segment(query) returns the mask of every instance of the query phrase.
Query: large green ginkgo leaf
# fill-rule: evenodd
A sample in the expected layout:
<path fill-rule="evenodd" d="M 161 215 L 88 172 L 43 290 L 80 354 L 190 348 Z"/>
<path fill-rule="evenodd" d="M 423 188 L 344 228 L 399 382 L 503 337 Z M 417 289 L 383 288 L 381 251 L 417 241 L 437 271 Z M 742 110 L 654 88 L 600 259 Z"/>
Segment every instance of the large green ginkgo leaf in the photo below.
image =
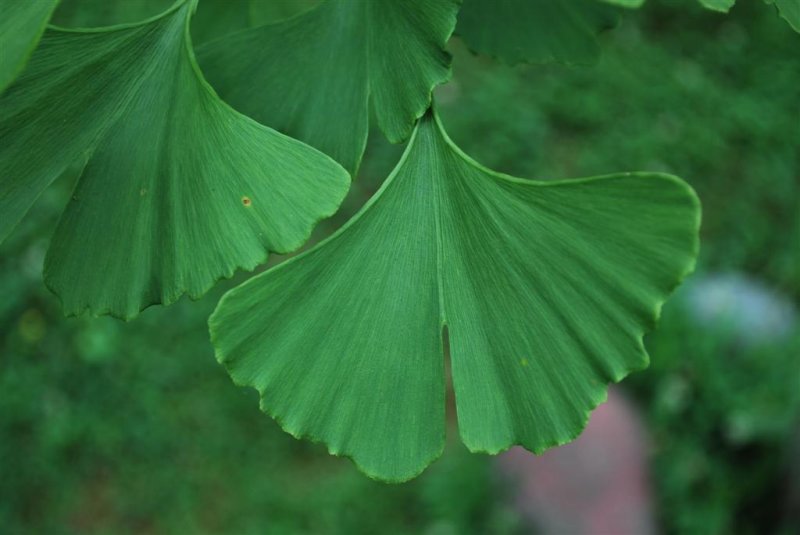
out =
<path fill-rule="evenodd" d="M 209 323 L 217 355 L 237 384 L 253 386 L 260 392 L 262 408 L 294 436 L 323 441 L 332 453 L 351 457 L 369 476 L 394 482 L 415 476 L 443 450 L 445 430 L 445 372 L 442 335 L 445 325 L 450 339 L 453 378 L 461 438 L 472 451 L 495 453 L 518 443 L 535 452 L 573 439 L 585 425 L 589 412 L 605 398 L 606 384 L 648 364 L 641 336 L 654 327 L 662 301 L 692 269 L 698 249 L 699 203 L 690 186 L 668 175 L 638 173 L 551 182 L 527 181 L 492 172 L 469 159 L 447 138 L 439 122 L 429 115 L 421 121 L 401 161 L 378 193 L 339 231 L 313 249 L 253 278 L 224 296 Z"/>
<path fill-rule="evenodd" d="M 583 64 L 593 62 L 600 52 L 596 37 L 602 31 L 613 27 L 617 22 L 617 12 L 610 6 L 595 0 L 464 0 L 458 19 L 457 33 L 473 51 L 490 55 L 512 64 L 520 62 L 546 63 L 555 61 L 570 64 Z"/>
<path fill-rule="evenodd" d="M 56 5 L 59 0 L 0 0 L 0 92 L 9 85 L 22 69 L 36 46 Z"/>
<path fill-rule="evenodd" d="M 236 268 L 251 269 L 266 259 L 267 250 L 286 252 L 301 246 L 318 220 L 334 213 L 349 187 L 349 176 L 336 162 L 312 148 L 265 127 L 240 114 L 221 101 L 203 79 L 194 60 L 188 36 L 188 23 L 194 2 L 180 2 L 162 15 L 144 22 L 96 30 L 47 29 L 26 70 L 0 100 L 0 239 L 5 238 L 39 195 L 68 165 L 85 162 L 84 170 L 56 230 L 45 263 L 45 282 L 61 299 L 66 312 L 74 315 L 86 309 L 129 319 L 151 303 L 171 303 L 185 292 L 194 298 L 202 294 L 220 277 L 230 276 Z"/>
<path fill-rule="evenodd" d="M 443 48 L 453 31 L 459 0 L 327 0 L 312 10 L 288 20 L 239 32 L 198 48 L 198 59 L 209 80 L 222 97 L 236 108 L 261 122 L 304 141 L 330 155 L 353 173 L 357 170 L 366 143 L 369 119 L 369 102 L 371 98 L 379 125 L 390 141 L 401 142 L 408 138 L 415 122 L 429 106 L 432 88 L 450 77 L 450 57 Z"/>

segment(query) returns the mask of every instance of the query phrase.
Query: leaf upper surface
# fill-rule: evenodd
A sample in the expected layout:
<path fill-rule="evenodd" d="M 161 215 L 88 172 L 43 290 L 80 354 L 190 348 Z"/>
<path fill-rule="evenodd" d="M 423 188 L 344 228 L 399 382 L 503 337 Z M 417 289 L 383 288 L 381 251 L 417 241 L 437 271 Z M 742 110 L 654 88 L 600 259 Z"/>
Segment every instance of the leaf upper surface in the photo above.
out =
<path fill-rule="evenodd" d="M 41 192 L 71 163 L 87 163 L 55 232 L 45 263 L 45 281 L 61 299 L 66 312 L 74 315 L 86 309 L 129 319 L 149 304 L 174 302 L 183 292 L 197 298 L 221 277 L 230 276 L 236 268 L 251 269 L 266 259 L 267 250 L 286 252 L 301 246 L 318 220 L 335 212 L 349 186 L 347 173 L 326 155 L 242 116 L 221 101 L 201 76 L 192 56 L 187 29 L 193 3 L 180 3 L 167 12 L 146 22 L 95 30 L 48 29 L 23 75 L 0 98 L 0 238 L 5 238 Z"/>
<path fill-rule="evenodd" d="M 437 118 L 422 119 L 400 163 L 368 204 L 338 232 L 312 249 L 226 293 L 209 322 L 217 356 L 237 384 L 253 386 L 261 393 L 261 406 L 291 434 L 323 441 L 332 453 L 351 457 L 364 472 L 380 480 L 401 481 L 415 476 L 443 450 L 445 431 L 445 379 L 442 332 L 447 325 L 451 350 L 451 364 L 461 438 L 471 450 L 495 453 L 518 443 L 535 452 L 573 439 L 585 425 L 589 411 L 605 398 L 606 384 L 648 364 L 641 335 L 654 327 L 661 303 L 693 267 L 698 248 L 699 203 L 691 188 L 675 177 L 657 174 L 624 174 L 595 178 L 546 182 L 528 181 L 491 172 L 468 158 L 448 140 Z"/>
<path fill-rule="evenodd" d="M 642 6 L 645 0 L 600 0 L 607 3 L 627 8 L 638 8 Z"/>
<path fill-rule="evenodd" d="M 0 93 L 8 86 L 22 69 L 37 44 L 56 5 L 59 0 L 43 0 L 31 1 L 9 0 L 0 0 L 0 51 Z"/>
<path fill-rule="evenodd" d="M 408 138 L 415 122 L 429 107 L 432 88 L 450 77 L 450 55 L 443 49 L 455 25 L 458 0 L 394 0 L 390 2 L 376 2 L 369 0 L 327 0 L 312 10 L 291 19 L 243 31 L 201 46 L 198 50 L 199 61 L 210 81 L 223 98 L 239 110 L 261 122 L 304 141 L 330 155 L 354 174 L 361 160 L 368 133 L 370 98 L 380 127 L 391 142 L 401 142 Z"/>

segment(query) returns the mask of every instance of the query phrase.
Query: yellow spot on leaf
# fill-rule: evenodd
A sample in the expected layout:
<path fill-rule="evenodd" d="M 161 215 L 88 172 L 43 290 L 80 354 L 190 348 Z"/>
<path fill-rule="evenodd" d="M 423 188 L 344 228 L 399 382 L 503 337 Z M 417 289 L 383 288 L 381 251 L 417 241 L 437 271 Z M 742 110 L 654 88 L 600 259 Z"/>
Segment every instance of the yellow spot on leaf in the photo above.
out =
<path fill-rule="evenodd" d="M 243 197 L 242 198 L 242 203 L 245 207 L 249 207 L 252 203 L 251 199 L 249 197 L 245 196 Z"/>
<path fill-rule="evenodd" d="M 528 366 L 528 361 L 526 358 L 522 358 L 520 361 L 521 366 L 526 367 Z"/>

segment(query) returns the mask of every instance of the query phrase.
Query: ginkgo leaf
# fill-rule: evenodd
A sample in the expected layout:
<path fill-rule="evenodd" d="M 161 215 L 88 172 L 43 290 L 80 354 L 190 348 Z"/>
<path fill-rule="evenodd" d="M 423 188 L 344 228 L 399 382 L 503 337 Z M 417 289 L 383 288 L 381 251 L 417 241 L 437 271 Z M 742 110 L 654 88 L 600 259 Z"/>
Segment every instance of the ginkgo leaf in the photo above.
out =
<path fill-rule="evenodd" d="M 51 23 L 55 25 L 72 28 L 90 28 L 128 23 L 136 23 L 156 16 L 168 9 L 175 4 L 175 0 L 60 0 L 58 8 L 53 15 Z M 200 2 L 205 4 L 207 0 Z"/>
<path fill-rule="evenodd" d="M 427 116 L 421 121 L 401 161 L 376 195 L 340 230 L 314 248 L 250 280 L 225 295 L 209 322 L 217 357 L 237 383 L 258 389 L 262 407 L 290 434 L 324 442 L 331 453 L 350 457 L 369 476 L 394 482 L 411 478 L 442 452 L 445 432 L 445 372 L 442 335 L 446 325 L 450 341 L 452 373 L 461 438 L 472 451 L 496 453 L 517 443 L 535 452 L 571 440 L 584 428 L 589 412 L 604 399 L 608 383 L 648 364 L 641 336 L 654 327 L 663 300 L 692 269 L 698 250 L 699 203 L 691 188 L 674 176 L 640 173 L 561 181 L 527 181 L 492 172 L 466 157 L 447 137 L 437 119 Z"/>
<path fill-rule="evenodd" d="M 191 25 L 192 40 L 196 45 L 251 26 L 263 19 L 277 20 L 293 12 L 300 0 L 202 0 L 192 18 Z M 52 18 L 54 24 L 71 28 L 104 26 L 117 24 L 138 22 L 163 12 L 173 4 L 174 0 L 60 0 L 59 6 Z"/>
<path fill-rule="evenodd" d="M 0 93 L 8 86 L 23 68 L 29 57 L 35 48 L 56 5 L 59 0 L 0 0 Z"/>
<path fill-rule="evenodd" d="M 184 293 L 197 298 L 221 277 L 229 277 L 236 268 L 250 269 L 265 261 L 268 250 L 286 252 L 301 246 L 318 220 L 334 213 L 349 187 L 349 176 L 336 162 L 312 148 L 258 124 L 224 104 L 203 79 L 194 60 L 188 35 L 188 23 L 194 2 L 180 2 L 165 13 L 142 23 L 92 30 L 47 29 L 25 72 L 0 99 L 0 239 L 4 239 L 39 195 L 70 163 L 87 162 L 56 230 L 45 263 L 45 282 L 61 299 L 67 314 L 77 314 L 85 309 L 129 319 L 151 303 L 171 303 Z"/>
<path fill-rule="evenodd" d="M 393 0 L 389 3 L 367 0 L 327 0 L 312 10 L 288 20 L 243 31 L 206 44 L 198 49 L 199 61 L 209 80 L 222 97 L 236 108 L 261 122 L 306 142 L 330 155 L 355 175 L 363 153 L 368 132 L 370 98 L 374 108 L 378 124 L 391 142 L 402 142 L 408 138 L 415 122 L 429 106 L 433 87 L 450 77 L 450 55 L 443 49 L 453 30 L 459 0 Z"/>
<path fill-rule="evenodd" d="M 581 64 L 590 63 L 598 57 L 599 49 L 596 38 L 599 33 L 616 25 L 617 13 L 611 6 L 594 0 L 464 0 L 458 19 L 457 33 L 473 51 L 490 55 L 512 64 L 520 62 L 546 63 L 555 61 L 570 64 Z"/>

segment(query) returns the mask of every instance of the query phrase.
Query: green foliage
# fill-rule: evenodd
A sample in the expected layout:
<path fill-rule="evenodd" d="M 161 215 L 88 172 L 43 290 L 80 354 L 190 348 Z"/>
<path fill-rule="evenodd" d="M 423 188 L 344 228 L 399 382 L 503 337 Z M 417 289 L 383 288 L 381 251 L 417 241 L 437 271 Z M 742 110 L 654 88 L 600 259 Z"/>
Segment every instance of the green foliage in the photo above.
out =
<path fill-rule="evenodd" d="M 638 8 L 642 6 L 645 0 L 601 0 L 611 4 L 612 4 L 627 8 Z"/>
<path fill-rule="evenodd" d="M 559 67 L 513 68 L 472 57 L 459 49 L 454 64 L 455 86 L 444 87 L 439 99 L 441 115 L 456 143 L 487 166 L 519 176 L 561 177 L 613 172 L 625 166 L 668 173 L 688 178 L 704 203 L 702 255 L 708 270 L 745 270 L 759 275 L 800 300 L 800 267 L 795 246 L 800 240 L 800 213 L 797 209 L 800 124 L 792 110 L 798 109 L 798 73 L 785 67 L 796 60 L 800 37 L 759 3 L 738 5 L 729 19 L 698 8 L 688 16 L 680 0 L 671 5 L 646 4 L 645 11 L 610 35 L 598 64 L 577 69 Z M 483 113 L 463 113 L 467 109 Z"/>
<path fill-rule="evenodd" d="M 193 43 L 197 45 L 229 34 L 236 31 L 287 18 L 309 9 L 317 4 L 320 0 L 200 0 L 191 21 L 191 34 Z M 61 0 L 52 20 L 54 24 L 73 28 L 82 27 L 95 27 L 137 22 L 156 16 L 175 4 L 173 0 Z"/>
<path fill-rule="evenodd" d="M 795 333 L 786 340 L 746 345 L 722 322 L 704 328 L 690 321 L 685 299 L 676 298 L 665 310 L 662 327 L 647 339 L 652 358 L 650 373 L 632 377 L 629 386 L 645 408 L 645 416 L 652 430 L 655 452 L 654 473 L 658 486 L 664 524 L 674 533 L 792 533 L 796 531 L 788 524 L 783 512 L 787 465 L 793 446 L 789 441 L 800 417 L 800 326 L 793 326 Z"/>
<path fill-rule="evenodd" d="M 800 1 L 796 0 L 762 0 L 768 4 L 775 5 L 780 13 L 781 17 L 785 19 L 794 30 L 800 33 Z M 701 5 L 710 10 L 724 13 L 728 13 L 732 7 L 736 4 L 736 0 L 698 0 Z M 644 4 L 644 0 L 601 0 L 606 2 L 629 8 L 637 8 Z"/>
<path fill-rule="evenodd" d="M 46 0 L 22 2 L 18 0 L 0 0 L 0 48 L 2 52 L 0 56 L 0 93 L 9 85 L 22 69 L 36 46 L 55 7 L 59 0 Z"/>
<path fill-rule="evenodd" d="M 129 319 L 151 303 L 172 303 L 184 292 L 195 298 L 206 292 L 219 277 L 230 277 L 236 268 L 252 269 L 265 261 L 267 250 L 287 252 L 302 246 L 316 221 L 335 212 L 350 183 L 345 172 L 325 155 L 236 113 L 219 99 L 200 75 L 190 48 L 187 26 L 193 3 L 180 2 L 164 14 L 141 23 L 98 30 L 47 30 L 24 75 L 0 98 L 0 211 L 4 212 L 0 233 L 4 239 L 41 192 L 71 164 L 86 165 L 57 228 L 45 264 L 45 281 L 61 299 L 67 314 L 77 314 L 86 309 Z"/>
<path fill-rule="evenodd" d="M 572 64 L 591 63 L 600 54 L 596 38 L 598 33 L 615 25 L 617 21 L 616 12 L 610 7 L 595 0 L 573 0 L 566 2 L 559 0 L 465 0 L 459 15 L 457 32 L 474 51 L 488 54 L 512 64 L 520 62 L 545 63 L 553 61 Z"/>
<path fill-rule="evenodd" d="M 699 0 L 701 4 L 705 7 L 709 9 L 726 13 L 735 3 L 735 0 Z"/>
<path fill-rule="evenodd" d="M 765 3 L 776 6 L 782 18 L 784 18 L 795 31 L 800 32 L 800 3 L 796 0 L 764 0 Z M 699 0 L 702 5 L 707 8 L 716 11 L 726 13 L 736 4 L 736 0 Z"/>
<path fill-rule="evenodd" d="M 0 525 L 6 533 L 511 533 L 519 522 L 502 503 L 504 490 L 492 475 L 488 458 L 448 444 L 446 456 L 411 483 L 389 486 L 373 483 L 316 445 L 295 441 L 256 410 L 253 392 L 233 387 L 213 360 L 204 323 L 222 292 L 245 280 L 241 273 L 197 302 L 149 309 L 136 322 L 124 325 L 108 319 L 64 318 L 40 279 L 42 259 L 71 184 L 65 179 L 82 171 L 78 163 L 44 193 L 0 250 Z M 520 176 L 555 177 L 607 173 L 623 168 L 641 168 L 688 177 L 704 201 L 702 270 L 747 270 L 800 303 L 800 272 L 796 244 L 800 242 L 798 122 L 797 36 L 762 2 L 740 2 L 726 17 L 684 0 L 660 0 L 628 13 L 621 27 L 604 37 L 603 54 L 595 66 L 580 69 L 507 67 L 471 55 L 454 39 L 454 82 L 441 88 L 437 101 L 448 131 L 463 149 L 491 167 Z M 666 307 L 659 329 L 646 340 L 653 368 L 623 383 L 641 404 L 652 439 L 657 506 L 663 533 L 796 533 L 798 527 L 783 517 L 798 408 L 797 340 L 741 349 L 727 332 L 694 325 L 679 302 Z M 400 148 L 373 134 L 359 175 L 341 212 L 321 225 L 316 237 L 323 237 L 373 194 L 400 156 Z M 246 13 L 215 9 L 234 0 L 202 0 L 192 23 L 193 37 L 264 23 L 252 6 L 280 6 L 280 2 L 252 0 Z M 94 2 L 110 12 L 75 11 L 92 25 L 142 20 L 167 6 L 120 21 L 109 11 L 134 9 L 138 0 Z M 91 0 L 63 0 L 54 20 L 60 25 L 59 11 Z M 447 435 L 456 433 L 451 419 Z"/>
<path fill-rule="evenodd" d="M 439 110 L 452 137 L 462 148 L 487 165 L 515 175 L 570 176 L 614 171 L 624 165 L 687 177 L 704 203 L 700 271 L 746 271 L 800 304 L 800 266 L 796 244 L 800 242 L 800 181 L 798 102 L 800 70 L 786 67 L 796 63 L 800 37 L 760 2 L 741 2 L 726 18 L 699 8 L 687 13 L 685 1 L 649 2 L 641 12 L 634 12 L 604 42 L 603 54 L 596 65 L 578 69 L 554 67 L 509 67 L 470 56 L 463 47 L 454 48 L 454 83 L 438 92 Z M 621 384 L 635 394 L 650 433 L 659 525 L 663 533 L 796 533 L 799 525 L 784 516 L 799 423 L 797 335 L 787 341 L 749 348 L 740 347 L 731 331 L 695 324 L 678 294 L 666 306 L 658 329 L 644 340 L 652 361 L 647 373 L 634 374 Z"/>
<path fill-rule="evenodd" d="M 209 322 L 217 354 L 237 383 L 255 387 L 261 393 L 261 406 L 292 434 L 324 441 L 332 453 L 349 456 L 368 474 L 387 481 L 412 478 L 441 453 L 444 439 L 444 371 L 442 329 L 447 326 L 461 437 L 470 450 L 495 453 L 518 443 L 535 452 L 572 440 L 585 425 L 589 412 L 604 398 L 605 384 L 647 364 L 640 338 L 644 331 L 652 328 L 662 301 L 694 265 L 700 209 L 693 193 L 682 181 L 662 175 L 624 175 L 558 182 L 531 182 L 493 173 L 466 157 L 448 140 L 440 123 L 430 116 L 422 120 L 398 166 L 365 208 L 330 238 L 313 249 L 252 280 L 226 295 Z"/>
<path fill-rule="evenodd" d="M 198 53 L 202 67 L 221 96 L 241 111 L 264 123 L 306 142 L 330 155 L 355 175 L 367 140 L 370 100 L 379 126 L 391 142 L 397 143 L 407 140 L 416 121 L 430 105 L 432 87 L 450 78 L 449 56 L 443 49 L 453 30 L 459 5 L 456 0 L 401 0 L 385 3 L 362 0 L 342 1 L 328 0 L 298 17 L 234 34 L 201 47 Z"/>
<path fill-rule="evenodd" d="M 73 28 L 83 28 L 102 27 L 121 24 L 134 24 L 155 17 L 167 10 L 175 4 L 175 0 L 131 0 L 119 1 L 97 0 L 60 0 L 58 8 L 52 18 L 52 24 L 59 26 Z M 201 3 L 206 4 L 205 0 Z"/>
<path fill-rule="evenodd" d="M 775 5 L 778 9 L 781 15 L 790 25 L 796 32 L 800 33 L 800 3 L 795 0 L 764 0 L 769 4 Z"/>
<path fill-rule="evenodd" d="M 234 388 L 214 360 L 204 326 L 221 293 L 246 277 L 224 282 L 195 303 L 184 300 L 168 308 L 150 308 L 134 322 L 124 324 L 109 318 L 72 318 L 67 322 L 41 283 L 39 271 L 49 229 L 57 217 L 69 183 L 63 180 L 46 192 L 14 237 L 0 249 L 0 476 L 0 523 L 3 533 L 156 534 L 365 533 L 407 534 L 411 533 L 518 534 L 519 518 L 504 504 L 506 492 L 494 476 L 487 458 L 471 455 L 454 441 L 443 460 L 417 480 L 406 485 L 385 486 L 363 476 L 344 461 L 325 455 L 323 448 L 294 440 L 257 410 L 253 393 Z"/>

